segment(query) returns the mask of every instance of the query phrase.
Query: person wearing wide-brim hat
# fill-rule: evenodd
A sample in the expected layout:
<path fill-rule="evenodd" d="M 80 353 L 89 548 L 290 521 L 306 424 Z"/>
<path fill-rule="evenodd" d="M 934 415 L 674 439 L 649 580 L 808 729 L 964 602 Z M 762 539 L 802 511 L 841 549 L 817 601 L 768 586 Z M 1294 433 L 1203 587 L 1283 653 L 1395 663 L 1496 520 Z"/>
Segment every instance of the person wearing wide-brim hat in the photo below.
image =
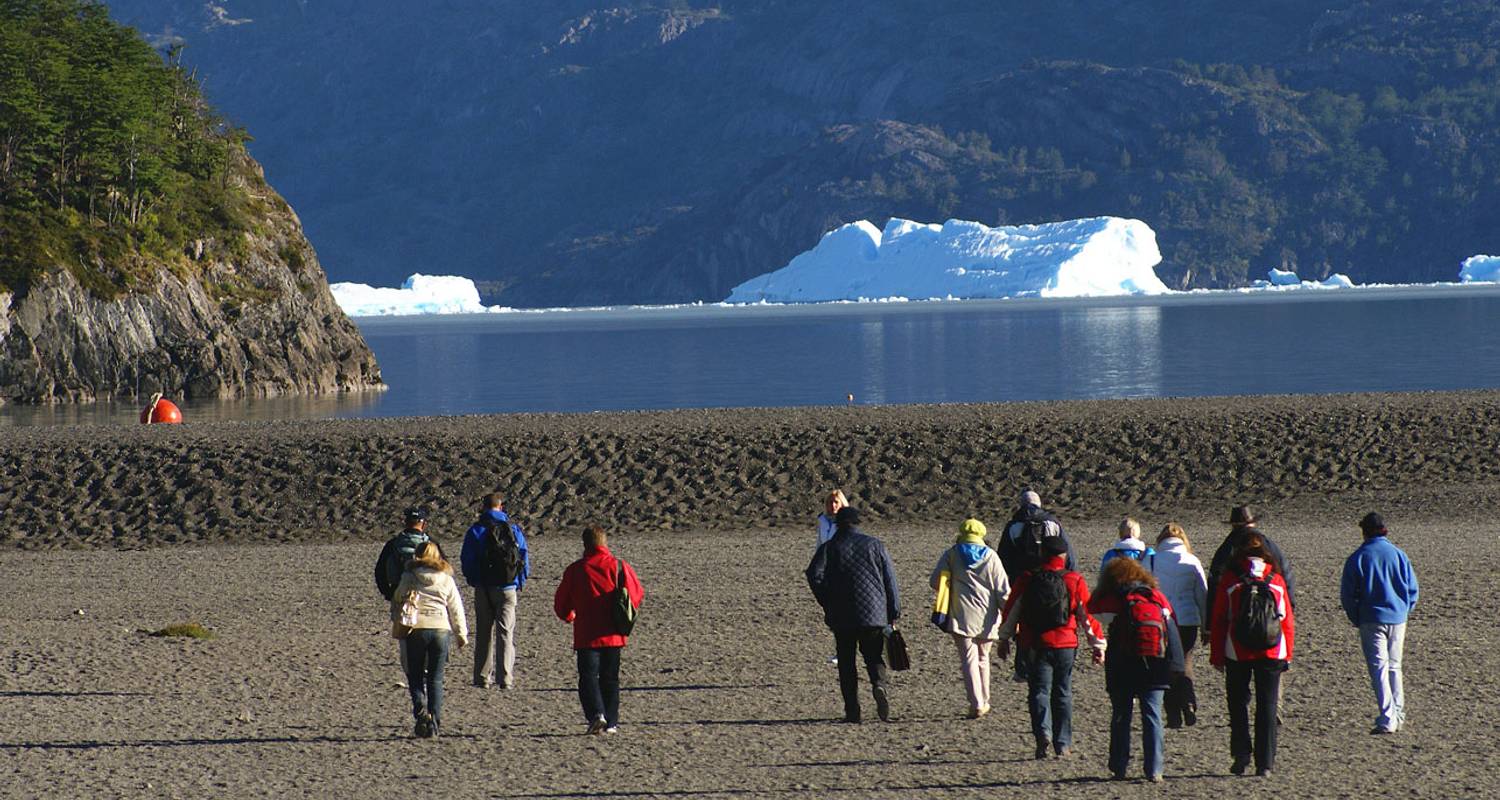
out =
<path fill-rule="evenodd" d="M 1212 619 L 1217 586 L 1221 576 L 1230 565 L 1234 554 L 1252 533 L 1260 536 L 1271 556 L 1276 573 L 1282 576 L 1286 584 L 1288 600 L 1295 606 L 1294 579 L 1290 563 L 1278 545 L 1262 530 L 1258 527 L 1259 519 L 1248 505 L 1239 505 L 1232 508 L 1226 523 L 1232 528 L 1212 557 L 1207 578 L 1207 598 L 1206 619 Z M 1202 641 L 1208 643 L 1209 628 L 1205 624 L 1202 629 Z"/>

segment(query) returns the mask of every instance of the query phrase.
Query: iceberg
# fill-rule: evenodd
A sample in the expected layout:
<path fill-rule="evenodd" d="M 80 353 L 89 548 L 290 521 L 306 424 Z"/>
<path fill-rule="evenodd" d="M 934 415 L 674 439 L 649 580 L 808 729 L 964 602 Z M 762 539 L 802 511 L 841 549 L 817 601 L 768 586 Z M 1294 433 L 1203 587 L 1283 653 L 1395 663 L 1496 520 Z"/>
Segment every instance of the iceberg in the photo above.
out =
<path fill-rule="evenodd" d="M 404 281 L 401 288 L 377 288 L 366 284 L 345 282 L 331 284 L 330 288 L 337 304 L 350 317 L 428 314 L 485 313 L 490 310 L 481 304 L 476 285 L 471 279 L 457 276 L 432 276 L 413 274 Z"/>
<path fill-rule="evenodd" d="M 1143 222 L 1111 216 L 1033 225 L 990 227 L 973 221 L 951 220 L 939 225 L 892 218 L 882 231 L 864 219 L 827 232 L 815 247 L 793 258 L 786 266 L 734 286 L 726 303 L 790 303 L 892 298 L 937 298 L 1084 297 L 1165 293 L 1169 291 L 1152 269 L 1162 260 L 1153 230 Z"/>
<path fill-rule="evenodd" d="M 1465 260 L 1462 264 L 1459 277 L 1461 283 L 1500 282 L 1500 257 L 1485 255 L 1475 255 Z"/>
<path fill-rule="evenodd" d="M 1271 268 L 1268 272 L 1268 281 L 1270 285 L 1277 286 L 1283 286 L 1288 285 L 1295 286 L 1300 285 L 1301 281 L 1296 272 Z"/>

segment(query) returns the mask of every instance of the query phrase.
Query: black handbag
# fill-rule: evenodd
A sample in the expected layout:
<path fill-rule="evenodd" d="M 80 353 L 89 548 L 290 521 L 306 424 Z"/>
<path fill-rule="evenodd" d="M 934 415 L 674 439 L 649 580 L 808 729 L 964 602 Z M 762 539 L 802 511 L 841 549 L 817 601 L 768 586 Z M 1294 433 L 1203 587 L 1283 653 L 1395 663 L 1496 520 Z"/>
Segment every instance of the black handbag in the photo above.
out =
<path fill-rule="evenodd" d="M 885 637 L 887 662 L 890 669 L 897 671 L 907 671 L 911 665 L 907 645 L 903 635 L 899 629 L 892 627 L 887 630 Z"/>
<path fill-rule="evenodd" d="M 617 585 L 613 591 L 612 606 L 613 620 L 618 633 L 628 636 L 632 631 L 637 619 L 638 613 L 630 595 L 626 580 L 625 563 L 622 559 L 618 560 Z"/>

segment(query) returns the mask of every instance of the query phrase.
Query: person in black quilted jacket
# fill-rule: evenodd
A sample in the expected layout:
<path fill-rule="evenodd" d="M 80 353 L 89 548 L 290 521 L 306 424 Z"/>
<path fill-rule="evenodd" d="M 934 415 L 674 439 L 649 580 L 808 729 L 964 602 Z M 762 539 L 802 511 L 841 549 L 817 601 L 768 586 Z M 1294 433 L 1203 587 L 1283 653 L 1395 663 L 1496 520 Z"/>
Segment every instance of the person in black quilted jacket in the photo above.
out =
<path fill-rule="evenodd" d="M 825 621 L 835 636 L 840 686 L 845 708 L 844 722 L 861 722 L 857 666 L 855 662 L 856 648 L 864 658 L 880 720 L 888 721 L 890 717 L 889 692 L 883 652 L 886 632 L 899 617 L 899 596 L 895 571 L 891 557 L 881 541 L 858 530 L 859 511 L 848 506 L 837 512 L 835 535 L 818 548 L 806 572 L 808 583 L 815 597 L 824 610 Z"/>

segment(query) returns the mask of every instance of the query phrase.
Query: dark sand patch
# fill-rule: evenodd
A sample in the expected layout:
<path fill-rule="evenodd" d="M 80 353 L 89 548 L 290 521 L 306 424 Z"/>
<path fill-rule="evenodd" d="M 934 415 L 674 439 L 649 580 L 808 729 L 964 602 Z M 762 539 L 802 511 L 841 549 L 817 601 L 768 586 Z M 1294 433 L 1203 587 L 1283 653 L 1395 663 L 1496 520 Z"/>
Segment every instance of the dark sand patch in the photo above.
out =
<path fill-rule="evenodd" d="M 416 502 L 432 506 L 434 530 L 454 532 L 469 524 L 477 497 L 500 486 L 531 533 L 548 534 L 597 519 L 621 531 L 719 531 L 805 526 L 826 487 L 844 485 L 872 519 L 888 524 L 920 524 L 972 514 L 991 519 L 1005 515 L 1021 486 L 1034 487 L 1067 518 L 1103 517 L 1121 513 L 1215 514 L 1241 500 L 1315 514 L 1333 497 L 1438 506 L 1446 517 L 1474 520 L 1489 510 L 1500 469 L 1500 391 L 1465 393 L 1119 401 L 1028 404 L 733 410 L 155 426 L 150 428 L 90 427 L 0 430 L 0 543 L 23 548 L 131 548 L 186 543 L 371 540 L 387 537 L 402 508 Z"/>

